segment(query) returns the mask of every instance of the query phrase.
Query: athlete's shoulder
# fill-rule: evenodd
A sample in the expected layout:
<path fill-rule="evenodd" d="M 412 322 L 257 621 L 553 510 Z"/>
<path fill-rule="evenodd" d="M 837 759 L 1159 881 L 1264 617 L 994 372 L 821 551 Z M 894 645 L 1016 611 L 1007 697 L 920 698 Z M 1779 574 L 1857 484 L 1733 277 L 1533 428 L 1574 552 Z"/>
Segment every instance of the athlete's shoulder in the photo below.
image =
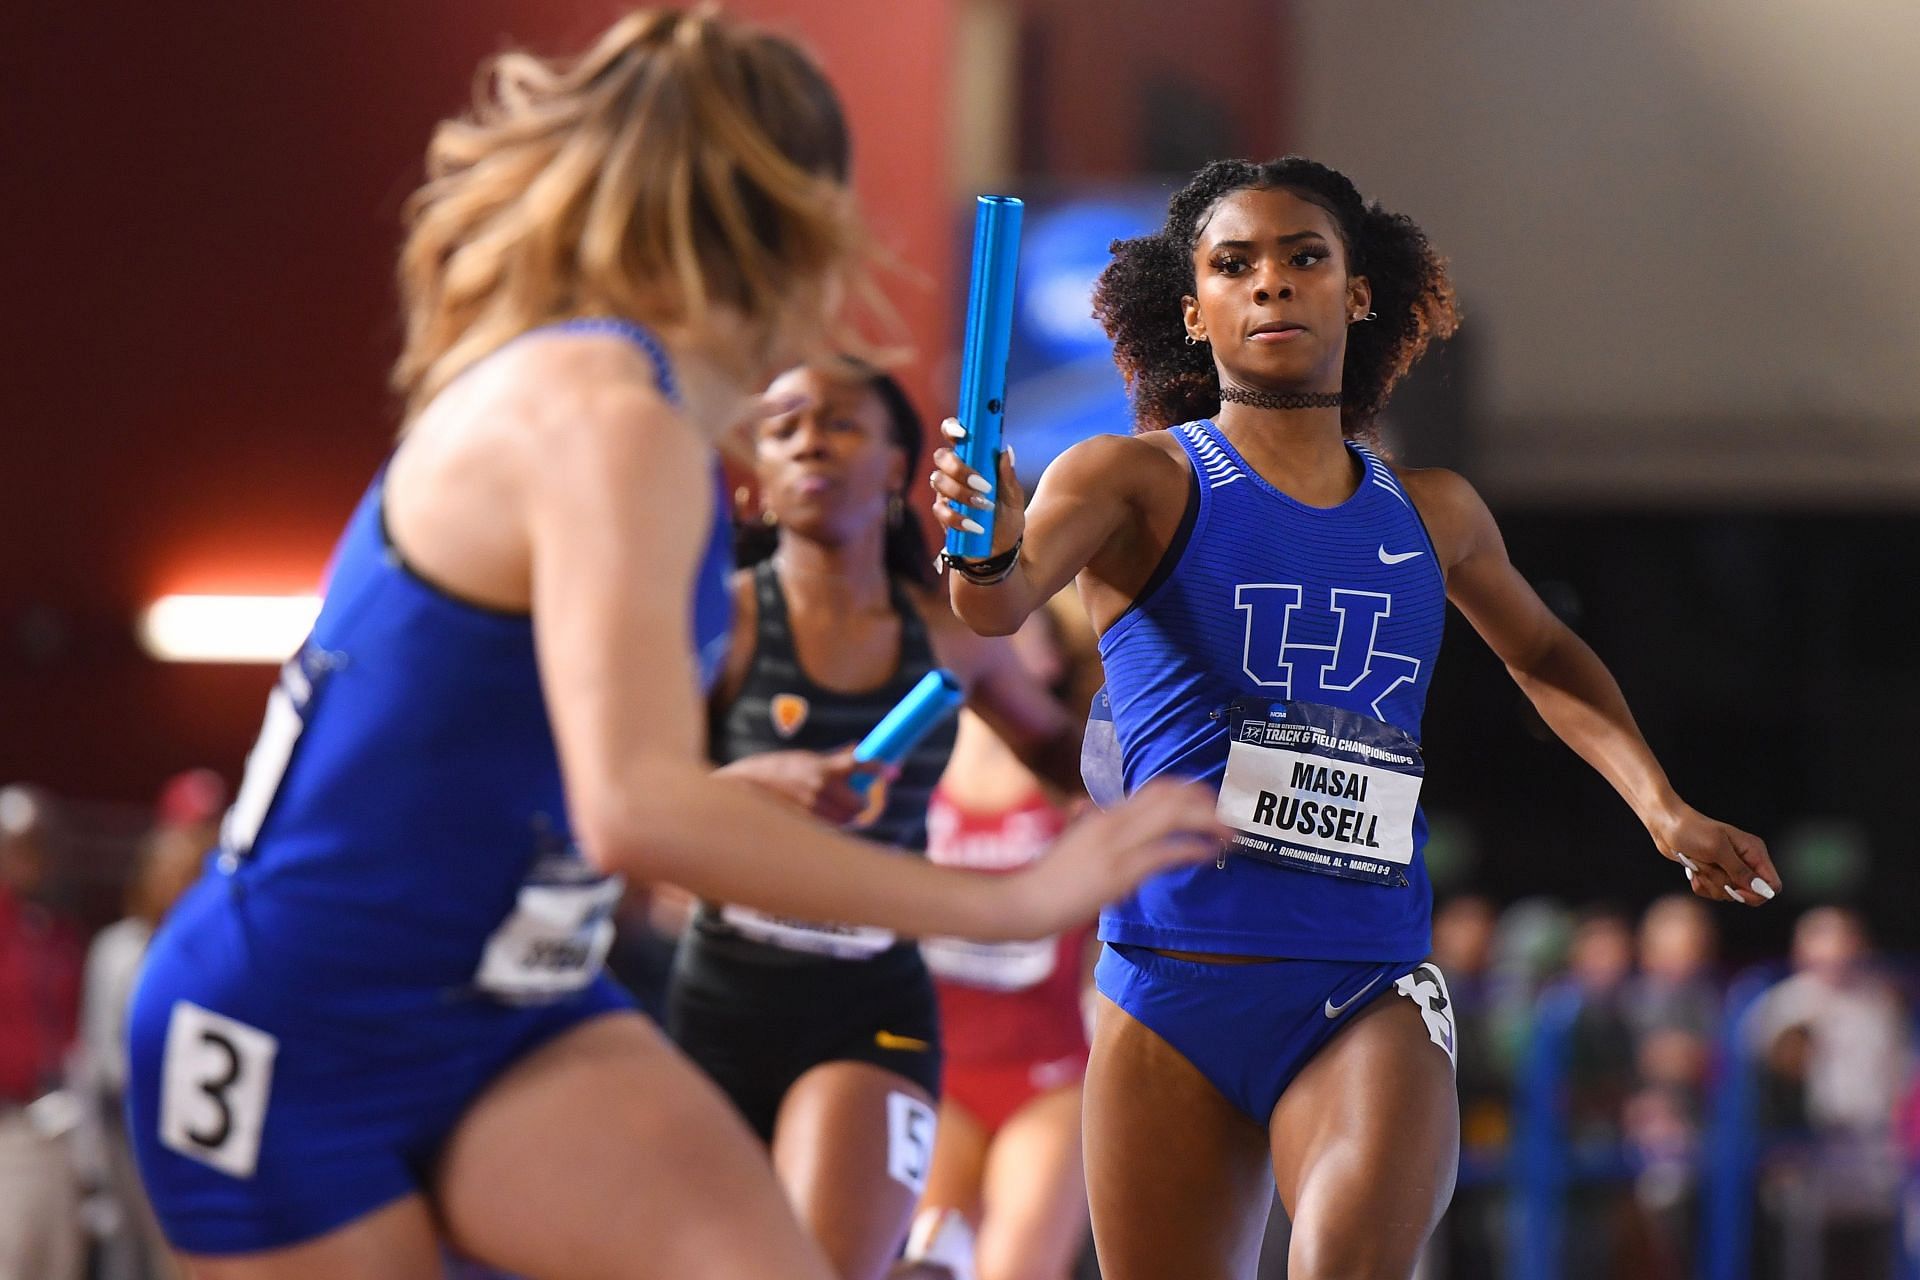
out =
<path fill-rule="evenodd" d="M 1156 460 L 1178 464 L 1185 456 L 1171 429 L 1124 435 L 1111 433 L 1093 435 L 1070 446 L 1054 464 L 1093 468 L 1111 468 L 1154 464 Z"/>
<path fill-rule="evenodd" d="M 1486 504 L 1472 484 L 1457 472 L 1443 468 L 1414 468 L 1393 466 L 1392 470 L 1426 525 L 1442 564 L 1449 568 L 1470 553 L 1494 523 Z"/>
<path fill-rule="evenodd" d="M 465 371 L 438 394 L 409 426 L 404 455 L 426 453 L 452 465 L 465 477 L 497 476 L 501 486 L 522 493 L 534 477 L 573 475 L 592 470 L 638 480 L 693 474 L 707 465 L 708 446 L 659 391 L 650 362 L 630 343 L 603 335 L 555 336 L 535 333 L 500 348 Z M 667 492 L 682 487 L 672 480 L 659 486 Z"/>
<path fill-rule="evenodd" d="M 1056 486 L 1083 487 L 1098 486 L 1105 490 L 1137 495 L 1176 484 L 1183 493 L 1189 468 L 1186 455 L 1170 429 L 1132 435 L 1100 434 L 1078 442 L 1062 453 L 1047 470 L 1047 479 Z"/>
<path fill-rule="evenodd" d="M 735 606 L 734 616 L 737 623 L 743 620 L 751 622 L 757 612 L 757 598 L 756 565 L 734 569 L 728 576 L 728 590 Z"/>
<path fill-rule="evenodd" d="M 755 568 L 749 567 L 735 570 L 729 577 L 728 588 L 732 606 L 730 643 L 724 668 L 709 693 L 710 704 L 724 707 L 731 704 L 743 688 L 758 653 L 760 620 Z"/>
<path fill-rule="evenodd" d="M 499 350 L 492 361 L 493 388 L 502 400 L 525 408 L 524 421 L 535 431 L 565 431 L 570 425 L 618 429 L 649 419 L 679 416 L 658 382 L 658 374 L 651 360 L 630 341 L 607 333 L 564 334 L 533 333 Z"/>
<path fill-rule="evenodd" d="M 1453 470 L 1436 467 L 1409 467 L 1388 463 L 1389 469 L 1415 503 L 1423 508 L 1431 504 L 1437 511 L 1483 504 L 1470 482 Z"/>

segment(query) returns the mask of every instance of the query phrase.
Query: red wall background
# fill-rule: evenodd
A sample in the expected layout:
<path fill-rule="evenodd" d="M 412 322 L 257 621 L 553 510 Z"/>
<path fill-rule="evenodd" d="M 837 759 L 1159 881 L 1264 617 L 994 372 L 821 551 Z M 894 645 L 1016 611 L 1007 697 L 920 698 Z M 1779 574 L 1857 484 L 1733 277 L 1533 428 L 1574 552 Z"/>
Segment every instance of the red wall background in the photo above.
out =
<path fill-rule="evenodd" d="M 432 123 L 463 106 L 478 60 L 509 43 L 556 53 L 583 45 L 620 7 L 563 0 L 331 0 L 182 9 L 171 5 L 19 6 L 5 19 L 6 227 L 0 270 L 6 296 L 0 442 L 0 781 L 27 779 L 82 797 L 141 801 L 171 770 L 204 763 L 235 777 L 272 675 L 268 668 L 153 664 L 136 649 L 131 626 L 142 604 L 167 590 L 308 590 L 340 525 L 388 445 L 397 415 L 383 382 L 398 336 L 391 276 L 400 204 L 414 183 Z M 844 94 L 855 132 L 857 177 L 876 233 L 931 282 L 896 299 L 923 351 L 936 352 L 952 326 L 944 293 L 952 253 L 946 110 L 954 0 L 740 0 L 729 7 L 799 35 L 823 60 Z"/>
<path fill-rule="evenodd" d="M 1207 130 L 1207 158 L 1241 156 L 1263 160 L 1282 152 L 1294 103 L 1283 72 L 1287 0 L 1036 0 L 1019 0 L 1023 30 L 1022 107 L 1022 159 L 1026 168 L 1054 179 L 1109 179 L 1137 174 L 1147 165 L 1142 139 L 1156 124 L 1147 117 L 1155 108 L 1139 90 L 1150 81 L 1183 82 L 1191 88 L 1162 109 L 1173 115 L 1203 112 L 1222 127 Z"/>
<path fill-rule="evenodd" d="M 338 529 L 387 447 L 398 416 L 384 380 L 399 334 L 391 278 L 401 202 L 414 185 L 431 125 L 464 106 L 478 61 L 508 44 L 559 53 L 582 46 L 624 7 L 608 0 L 303 0 L 194 9 L 111 0 L 94 6 L 14 6 L 0 16 L 6 229 L 0 245 L 0 715 L 0 781 L 31 780 L 76 797 L 140 801 L 172 770 L 205 763 L 235 778 L 272 674 L 267 667 L 157 665 L 137 650 L 132 625 L 143 604 L 167 591 L 299 591 L 313 587 Z M 1019 0 L 1018 152 L 1032 178 L 1048 182 L 1125 178 L 1144 167 L 1156 111 L 1213 122 L 1219 154 L 1277 152 L 1290 106 L 1280 67 L 1284 6 L 1277 0 Z M 922 358 L 906 377 L 931 415 L 943 393 L 961 301 L 950 294 L 965 224 L 949 169 L 951 67 L 960 0 L 730 0 L 729 9 L 797 35 L 819 55 L 841 90 L 854 126 L 857 180 L 874 232 L 921 279 L 892 285 Z M 1140 90 L 1154 80 L 1177 86 L 1171 105 Z"/>

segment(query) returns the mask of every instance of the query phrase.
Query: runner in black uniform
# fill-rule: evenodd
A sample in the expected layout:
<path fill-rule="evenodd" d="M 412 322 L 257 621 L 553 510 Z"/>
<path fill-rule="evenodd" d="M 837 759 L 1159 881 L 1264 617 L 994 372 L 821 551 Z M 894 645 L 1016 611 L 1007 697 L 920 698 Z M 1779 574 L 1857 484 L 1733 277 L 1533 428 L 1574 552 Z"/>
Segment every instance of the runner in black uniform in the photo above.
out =
<path fill-rule="evenodd" d="M 1045 776 L 1077 784 L 1078 726 L 1019 663 L 1006 641 L 979 639 L 959 624 L 931 583 L 931 550 L 900 497 L 918 478 L 921 425 L 901 389 L 886 375 L 802 370 L 778 380 L 772 394 L 803 393 L 809 406 L 763 426 L 756 454 L 767 520 L 741 560 L 765 559 L 736 575 L 733 657 L 710 703 L 710 750 L 724 772 L 748 777 L 881 844 L 924 850 L 927 805 L 953 745 L 952 724 L 936 731 L 864 800 L 853 788 L 851 747 L 930 669 L 945 666 L 961 679 L 972 707 Z M 669 1000 L 669 1029 L 685 1051 L 723 1087 L 763 1139 L 800 1214 L 848 1280 L 885 1275 L 903 1239 L 931 1154 L 940 1065 L 937 1005 L 917 944 L 881 929 L 780 918 L 736 906 L 703 903 L 682 947 Z"/>
<path fill-rule="evenodd" d="M 771 1142 L 780 1105 L 789 1088 L 807 1069 L 827 1061 L 864 1061 L 911 1080 L 931 1098 L 939 1093 L 939 1039 L 932 989 L 916 943 L 877 929 L 781 921 L 749 909 L 704 903 L 679 956 L 672 1007 L 674 1032 L 688 1051 L 722 1083 L 758 1133 Z M 864 734 L 936 664 L 919 612 L 896 585 L 888 603 L 898 618 L 899 660 L 890 678 L 866 692 L 845 693 L 815 682 L 800 666 L 785 596 L 772 560 L 750 569 L 758 619 L 746 680 L 730 703 L 713 706 L 709 747 L 718 764 L 790 749 L 830 755 Z M 917 850 L 926 848 L 926 806 L 955 741 L 950 721 L 921 743 L 891 782 L 874 784 L 876 815 L 857 830 L 879 843 Z"/>

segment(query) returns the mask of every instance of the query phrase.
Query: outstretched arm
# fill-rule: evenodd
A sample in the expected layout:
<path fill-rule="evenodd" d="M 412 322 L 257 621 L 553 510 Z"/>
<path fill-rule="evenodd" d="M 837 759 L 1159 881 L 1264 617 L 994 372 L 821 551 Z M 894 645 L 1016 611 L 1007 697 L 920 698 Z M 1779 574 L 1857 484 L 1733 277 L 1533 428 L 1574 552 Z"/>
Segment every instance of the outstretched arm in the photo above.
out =
<path fill-rule="evenodd" d="M 1046 471 L 1029 510 L 1008 450 L 1002 452 L 996 492 L 982 497 L 972 483 L 980 478 L 949 447 L 936 450 L 931 485 L 938 496 L 934 515 L 943 528 L 959 528 L 972 514 L 951 509 L 947 501 L 990 503 L 994 509 L 994 553 L 1001 553 L 1023 539 L 1019 560 L 1009 578 L 991 585 L 974 584 L 957 571 L 949 574 L 953 609 L 977 634 L 1010 636 L 1029 615 L 1064 588 L 1124 526 L 1137 507 L 1142 466 L 1151 466 L 1160 454 L 1135 439 L 1099 435 L 1067 449 Z M 959 425 L 950 419 L 944 426 L 950 439 Z"/>
<path fill-rule="evenodd" d="M 815 919 L 877 923 L 908 934 L 941 933 L 991 938 L 1040 935 L 1077 920 L 1158 869 L 1209 854 L 1217 834 L 1210 797 L 1192 789 L 1168 788 L 1113 816 L 1108 828 L 1062 841 L 1055 854 L 1016 877 L 975 877 L 887 853 L 815 823 L 752 785 L 712 775 L 701 756 L 704 719 L 689 637 L 689 600 L 712 516 L 711 453 L 692 428 L 649 388 L 595 388 L 530 439 L 523 513 L 530 547 L 534 628 L 542 681 L 565 776 L 569 809 L 586 854 L 602 866 L 672 883 L 707 897 Z"/>
<path fill-rule="evenodd" d="M 1589 646 L 1551 612 L 1510 561 L 1499 529 L 1485 503 L 1466 481 L 1450 471 L 1408 471 L 1403 477 L 1430 529 L 1447 575 L 1448 596 L 1502 661 L 1547 724 L 1621 794 L 1649 832 L 1661 854 L 1684 865 L 1695 894 L 1756 905 L 1773 897 L 1781 885 L 1764 843 L 1754 835 L 1699 813 L 1680 798 L 1642 735 L 1613 676 Z"/>

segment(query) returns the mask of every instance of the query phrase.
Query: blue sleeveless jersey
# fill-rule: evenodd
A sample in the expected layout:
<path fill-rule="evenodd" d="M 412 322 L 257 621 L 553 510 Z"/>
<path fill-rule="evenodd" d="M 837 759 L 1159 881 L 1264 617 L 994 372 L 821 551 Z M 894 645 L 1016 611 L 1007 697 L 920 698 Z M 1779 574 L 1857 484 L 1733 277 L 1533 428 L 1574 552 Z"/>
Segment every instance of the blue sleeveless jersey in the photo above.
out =
<path fill-rule="evenodd" d="M 1229 705 L 1244 697 L 1315 703 L 1383 721 L 1418 741 L 1426 693 L 1441 642 L 1446 601 L 1443 577 L 1424 524 L 1391 469 L 1362 445 L 1348 444 L 1363 474 L 1353 497 L 1333 508 L 1312 508 L 1289 497 L 1258 476 L 1212 422 L 1172 428 L 1190 460 L 1196 489 L 1182 532 L 1142 596 L 1099 640 L 1107 683 L 1088 733 L 1088 773 L 1096 799 L 1163 774 L 1220 785 L 1229 753 Z M 1414 811 L 1413 855 L 1404 886 L 1364 883 L 1237 856 L 1159 875 L 1101 916 L 1104 941 L 1176 950 L 1335 960 L 1418 959 L 1429 951 L 1431 890 L 1424 866 L 1425 818 Z"/>
<path fill-rule="evenodd" d="M 460 991 L 471 987 L 489 934 L 512 912 L 536 866 L 576 883 L 596 877 L 573 848 L 559 762 L 542 695 L 531 616 L 495 611 L 450 596 L 408 569 L 387 537 L 379 477 L 355 511 L 336 550 L 323 606 L 309 640 L 286 669 L 224 833 L 216 874 L 230 877 L 261 932 L 285 952 L 323 960 L 326 974 L 379 976 L 418 990 Z M 702 680 L 710 684 L 723 661 L 729 631 L 731 550 L 726 491 L 715 462 L 715 511 L 694 593 L 692 635 Z M 662 393 L 677 403 L 671 372 L 651 334 L 618 321 L 590 320 L 559 326 L 567 332 L 612 332 L 636 342 L 654 360 Z M 648 590 L 645 583 L 609 584 L 608 589 Z"/>
<path fill-rule="evenodd" d="M 601 966 L 622 881 L 594 870 L 572 844 L 561 773 L 539 681 L 532 619 L 455 599 L 408 569 L 387 537 L 377 477 L 339 541 L 321 613 L 309 640 L 283 670 L 212 863 L 158 929 L 129 1011 L 129 1132 L 152 1204 L 172 1244 L 189 1253 L 230 1254 L 284 1247 L 328 1232 L 402 1196 L 416 1194 L 472 1100 L 515 1061 L 593 1018 L 632 1007 Z M 694 593 L 692 638 L 705 677 L 718 669 L 729 629 L 727 508 L 720 493 Z M 647 332 L 615 320 L 560 325 L 565 331 L 614 333 L 652 357 L 662 393 L 676 399 L 664 352 Z M 609 590 L 650 590 L 645 581 L 607 584 Z"/>

